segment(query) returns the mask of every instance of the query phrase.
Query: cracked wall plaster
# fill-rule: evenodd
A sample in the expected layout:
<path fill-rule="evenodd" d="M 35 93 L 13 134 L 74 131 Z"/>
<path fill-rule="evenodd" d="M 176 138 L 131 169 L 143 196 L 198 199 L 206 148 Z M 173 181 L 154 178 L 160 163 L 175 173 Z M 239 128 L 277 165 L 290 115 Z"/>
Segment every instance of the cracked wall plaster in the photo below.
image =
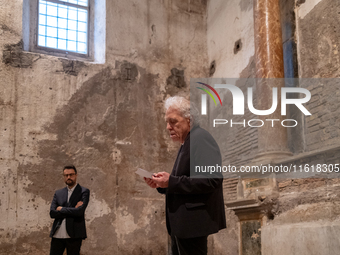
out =
<path fill-rule="evenodd" d="M 4 64 L 9 65 L 13 67 L 24 68 L 32 67 L 34 61 L 37 57 L 32 54 L 27 53 L 23 51 L 23 44 L 22 39 L 19 43 L 15 44 L 9 44 L 5 45 L 3 52 L 2 61 Z"/>
<path fill-rule="evenodd" d="M 307 0 L 309 1 L 302 0 L 298 0 L 297 3 L 298 10 L 297 8 L 298 17 L 302 19 L 311 11 L 312 11 L 315 6 L 323 0 Z"/>
<path fill-rule="evenodd" d="M 216 61 L 216 69 L 213 75 L 214 78 L 237 78 L 244 68 L 246 68 L 248 61 L 255 54 L 254 41 L 254 31 L 253 8 L 252 1 L 246 0 L 239 1 L 237 5 L 231 1 L 216 0 L 208 2 L 207 14 L 208 60 L 208 64 L 214 60 Z M 235 41 L 240 40 L 242 41 L 242 50 L 238 54 L 234 54 Z"/>
<path fill-rule="evenodd" d="M 134 172 L 141 163 L 138 159 L 146 159 L 148 169 L 154 169 L 154 164 L 163 165 L 167 162 L 154 162 L 159 158 L 167 158 L 168 152 L 159 148 L 159 144 L 163 143 L 163 136 L 164 128 L 158 129 L 157 125 L 150 129 L 150 124 L 144 121 L 144 116 L 148 116 L 150 123 L 158 123 L 163 126 L 163 120 L 160 115 L 156 115 L 157 111 L 156 106 L 148 97 L 156 98 L 157 89 L 150 90 L 156 76 L 146 73 L 141 69 L 137 72 L 142 73 L 139 80 L 128 81 L 121 78 L 120 72 L 116 76 L 107 68 L 91 78 L 70 98 L 69 103 L 60 108 L 54 117 L 52 122 L 44 126 L 42 132 L 55 138 L 37 141 L 38 157 L 42 159 L 39 163 L 24 163 L 19 165 L 17 176 L 27 176 L 27 181 L 22 180 L 18 183 L 26 183 L 22 188 L 25 193 L 36 198 L 32 206 L 36 203 L 40 205 L 44 200 L 46 205 L 51 201 L 54 190 L 63 186 L 61 175 L 63 165 L 72 163 L 77 166 L 79 174 L 78 180 L 80 184 L 90 189 L 97 199 L 90 202 L 89 208 L 95 206 L 96 210 L 90 209 L 86 215 L 92 219 L 88 222 L 88 229 L 96 236 L 101 234 L 97 228 L 92 229 L 92 225 L 100 218 L 106 215 L 111 218 L 116 218 L 116 212 L 121 206 L 126 207 L 131 196 L 141 192 L 134 183 L 141 183 L 144 192 L 146 187 L 143 181 L 138 179 Z M 110 246 L 113 241 L 125 251 L 124 245 L 137 231 L 133 225 L 126 225 L 123 219 L 104 232 L 115 231 L 116 240 L 106 239 L 100 241 L 100 246 Z M 166 233 L 157 220 L 153 233 L 161 239 L 166 237 Z M 136 201 L 126 210 L 129 214 L 133 211 L 139 212 L 140 207 L 146 206 L 142 200 L 139 207 L 135 208 Z M 48 210 L 48 205 L 40 215 L 45 222 L 51 222 L 47 214 Z M 131 145 L 117 143 L 117 141 L 124 141 L 125 137 L 131 141 Z M 31 210 L 26 205 L 26 209 L 34 214 L 34 210 L 42 210 L 43 206 Z M 95 250 L 96 245 L 92 247 L 87 247 L 88 251 Z M 161 200 L 160 209 L 155 210 L 162 210 L 164 201 Z M 138 213 L 133 217 L 143 220 Z M 31 215 L 32 221 L 37 220 L 37 216 Z M 115 100 L 121 96 L 125 100 Z M 154 141 L 146 144 L 142 141 Z M 144 228 L 145 224 L 136 226 Z M 156 193 L 152 196 L 161 196 Z M 150 194 L 153 190 L 147 190 Z M 17 220 L 12 224 L 18 224 Z M 139 139 L 143 135 L 143 140 Z M 129 220 L 134 220 L 130 216 Z"/>
<path fill-rule="evenodd" d="M 12 1 L 0 4 L 0 33 L 2 37 L 0 47 L 3 58 L 0 64 L 0 100 L 1 140 L 5 146 L 0 149 L 0 167 L 6 177 L 0 180 L 0 201 L 2 213 L 0 232 L 0 253 L 11 254 L 29 254 L 42 255 L 48 253 L 50 240 L 48 236 L 53 220 L 49 219 L 48 210 L 55 189 L 64 187 L 61 173 L 63 164 L 74 163 L 79 171 L 78 182 L 91 190 L 91 200 L 86 213 L 88 238 L 83 245 L 83 255 L 108 254 L 166 254 L 168 238 L 165 224 L 164 197 L 146 187 L 144 181 L 134 174 L 135 168 L 140 167 L 153 171 L 171 169 L 178 147 L 170 142 L 165 129 L 163 103 L 166 97 L 177 94 L 188 95 L 188 87 L 166 91 L 166 81 L 173 66 L 185 70 L 184 81 L 188 84 L 190 77 L 207 77 L 208 69 L 203 63 L 207 63 L 205 14 L 207 1 L 165 1 L 155 4 L 151 1 L 117 0 L 115 4 L 107 3 L 107 17 L 106 64 L 98 64 L 76 61 L 40 54 L 23 52 L 21 43 L 22 27 L 22 2 Z M 132 224 L 125 224 L 121 210 L 126 211 Z M 29 224 L 18 227 L 26 217 L 29 217 Z M 147 231 L 147 241 L 145 241 L 145 227 Z"/>

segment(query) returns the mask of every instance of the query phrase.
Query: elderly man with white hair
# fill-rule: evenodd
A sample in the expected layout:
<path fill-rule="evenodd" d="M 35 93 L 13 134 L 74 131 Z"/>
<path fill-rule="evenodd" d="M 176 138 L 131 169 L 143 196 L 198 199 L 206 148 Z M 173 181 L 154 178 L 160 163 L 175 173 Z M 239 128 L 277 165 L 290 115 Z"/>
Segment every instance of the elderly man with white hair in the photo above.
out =
<path fill-rule="evenodd" d="M 152 179 L 145 178 L 146 183 L 152 188 L 157 188 L 158 192 L 166 195 L 166 224 L 172 242 L 171 246 L 173 255 L 199 255 L 207 254 L 207 239 L 208 235 L 215 233 L 226 227 L 222 182 L 223 182 L 222 174 L 216 174 L 208 176 L 202 176 L 198 178 L 189 175 L 195 171 L 195 166 L 212 166 L 221 165 L 221 156 L 219 148 L 216 142 L 210 134 L 199 126 L 197 122 L 198 118 L 198 111 L 192 108 L 190 113 L 190 101 L 182 97 L 175 96 L 167 99 L 165 103 L 165 107 L 166 111 L 165 118 L 171 139 L 181 144 L 174 166 L 171 173 L 163 172 L 155 173 Z"/>

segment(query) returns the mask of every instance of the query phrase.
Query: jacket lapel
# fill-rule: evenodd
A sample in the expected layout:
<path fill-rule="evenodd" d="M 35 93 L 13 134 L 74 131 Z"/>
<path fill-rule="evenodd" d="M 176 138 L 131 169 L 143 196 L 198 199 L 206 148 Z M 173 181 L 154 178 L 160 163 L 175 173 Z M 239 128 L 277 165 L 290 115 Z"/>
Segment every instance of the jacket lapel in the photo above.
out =
<path fill-rule="evenodd" d="M 174 164 L 174 166 L 171 175 L 177 176 L 182 174 L 179 173 L 180 168 L 180 164 L 179 166 L 181 160 L 179 159 L 184 156 L 180 154 L 184 152 L 183 151 L 187 150 L 187 148 L 188 146 L 190 151 L 190 132 L 189 132 L 184 142 L 181 146 L 178 152 L 176 160 Z M 187 144 L 188 142 L 189 144 Z"/>
<path fill-rule="evenodd" d="M 62 200 L 62 204 L 60 205 L 64 206 L 68 206 L 67 200 L 68 198 L 68 190 L 66 186 L 65 188 L 63 188 L 62 192 L 61 196 L 62 194 L 61 202 Z"/>
<path fill-rule="evenodd" d="M 79 184 L 77 184 L 70 198 L 69 202 L 69 206 L 74 207 L 75 207 L 75 205 L 80 201 L 78 200 L 80 195 L 81 195 L 81 188 Z"/>

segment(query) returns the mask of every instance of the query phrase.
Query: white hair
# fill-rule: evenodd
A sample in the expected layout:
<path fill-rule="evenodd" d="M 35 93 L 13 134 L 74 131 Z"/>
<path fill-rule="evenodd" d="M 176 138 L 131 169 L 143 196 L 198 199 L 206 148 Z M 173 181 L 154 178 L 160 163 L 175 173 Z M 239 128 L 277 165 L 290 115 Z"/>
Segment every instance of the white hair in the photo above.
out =
<path fill-rule="evenodd" d="M 190 122 L 191 126 L 198 125 L 199 123 L 199 113 L 197 109 L 193 104 L 193 103 L 186 99 L 186 98 L 178 96 L 173 96 L 175 97 L 169 97 L 165 102 L 164 106 L 166 111 L 170 108 L 174 109 L 179 111 L 182 117 L 189 119 L 190 119 Z"/>

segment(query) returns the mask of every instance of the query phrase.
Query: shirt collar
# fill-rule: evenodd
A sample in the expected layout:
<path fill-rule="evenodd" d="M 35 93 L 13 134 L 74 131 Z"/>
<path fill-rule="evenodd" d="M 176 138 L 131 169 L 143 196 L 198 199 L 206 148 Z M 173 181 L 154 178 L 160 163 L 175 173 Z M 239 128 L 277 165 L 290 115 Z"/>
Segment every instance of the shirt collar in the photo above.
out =
<path fill-rule="evenodd" d="M 77 182 L 72 189 L 71 187 L 71 190 L 67 185 L 67 188 L 69 192 L 73 192 L 76 186 L 77 186 Z"/>

